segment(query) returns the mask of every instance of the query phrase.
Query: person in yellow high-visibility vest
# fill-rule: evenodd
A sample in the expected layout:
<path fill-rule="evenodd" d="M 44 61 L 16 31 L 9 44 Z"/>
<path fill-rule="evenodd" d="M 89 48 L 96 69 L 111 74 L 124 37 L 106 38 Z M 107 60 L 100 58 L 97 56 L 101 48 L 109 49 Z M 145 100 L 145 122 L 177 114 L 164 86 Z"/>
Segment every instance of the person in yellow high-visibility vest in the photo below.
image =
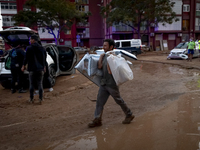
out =
<path fill-rule="evenodd" d="M 195 42 L 193 40 L 193 36 L 192 38 L 191 36 L 190 41 L 187 46 L 188 46 L 188 61 L 192 61 L 193 53 L 194 55 Z"/>

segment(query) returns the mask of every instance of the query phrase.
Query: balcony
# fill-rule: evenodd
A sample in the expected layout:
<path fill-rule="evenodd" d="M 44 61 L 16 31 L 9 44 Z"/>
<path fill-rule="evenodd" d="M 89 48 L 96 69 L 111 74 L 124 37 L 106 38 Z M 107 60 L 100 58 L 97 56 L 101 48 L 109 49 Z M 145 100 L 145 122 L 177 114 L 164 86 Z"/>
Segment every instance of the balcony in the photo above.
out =
<path fill-rule="evenodd" d="M 5 14 L 17 14 L 17 9 L 1 9 L 1 13 L 2 15 Z"/>
<path fill-rule="evenodd" d="M 132 28 L 128 26 L 124 25 L 123 26 L 121 25 L 115 25 L 113 26 L 112 27 L 112 32 L 122 32 L 127 31 L 125 32 L 129 31 L 132 32 Z"/>
<path fill-rule="evenodd" d="M 15 26 L 14 25 L 15 22 L 3 22 L 3 27 Z"/>

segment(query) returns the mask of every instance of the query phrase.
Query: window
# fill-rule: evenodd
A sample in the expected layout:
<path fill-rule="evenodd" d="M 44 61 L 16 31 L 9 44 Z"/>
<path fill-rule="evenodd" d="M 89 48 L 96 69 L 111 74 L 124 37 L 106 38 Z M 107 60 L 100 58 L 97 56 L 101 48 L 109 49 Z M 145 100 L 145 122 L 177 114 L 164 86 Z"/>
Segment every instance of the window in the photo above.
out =
<path fill-rule="evenodd" d="M 14 26 L 15 21 L 13 20 L 12 16 L 2 16 L 3 22 L 3 26 Z"/>
<path fill-rule="evenodd" d="M 89 4 L 89 1 L 87 0 L 75 0 L 76 3 L 87 4 Z"/>
<path fill-rule="evenodd" d="M 23 5 L 23 10 L 26 11 L 31 11 L 31 7 L 29 6 Z"/>
<path fill-rule="evenodd" d="M 89 6 L 79 5 L 78 6 L 77 4 L 76 9 L 82 12 L 88 12 L 89 10 Z"/>
<path fill-rule="evenodd" d="M 182 23 L 182 30 L 184 31 L 188 31 L 189 29 L 189 20 L 183 20 Z"/>
<path fill-rule="evenodd" d="M 141 21 L 140 30 L 145 30 L 146 29 L 147 21 L 143 21 L 142 23 Z"/>
<path fill-rule="evenodd" d="M 195 31 L 200 31 L 200 18 L 196 18 L 195 21 Z"/>
<path fill-rule="evenodd" d="M 183 12 L 190 12 L 190 5 L 186 4 L 184 4 L 183 7 Z"/>
<path fill-rule="evenodd" d="M 122 47 L 131 47 L 131 42 L 129 41 L 125 42 L 120 42 L 122 43 Z"/>
<path fill-rule="evenodd" d="M 196 3 L 196 16 L 200 16 L 200 3 Z"/>
<path fill-rule="evenodd" d="M 17 9 L 16 3 L 1 3 L 1 9 Z"/>

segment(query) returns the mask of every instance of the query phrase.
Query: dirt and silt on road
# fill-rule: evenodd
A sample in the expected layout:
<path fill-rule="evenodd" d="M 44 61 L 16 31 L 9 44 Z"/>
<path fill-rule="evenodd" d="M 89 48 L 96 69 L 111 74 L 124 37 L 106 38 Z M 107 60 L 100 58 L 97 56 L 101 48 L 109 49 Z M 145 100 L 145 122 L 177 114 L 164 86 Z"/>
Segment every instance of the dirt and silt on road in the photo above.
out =
<path fill-rule="evenodd" d="M 0 150 L 63 150 L 67 149 L 72 150 L 82 149 L 90 150 L 94 149 L 103 150 L 133 150 L 131 149 L 141 150 L 145 149 L 152 150 L 183 150 L 198 149 L 200 140 L 200 119 L 199 115 L 200 109 L 200 91 L 198 87 L 199 70 L 191 69 L 187 69 L 173 65 L 158 63 L 150 63 L 139 61 L 134 61 L 132 68 L 134 75 L 134 79 L 120 86 L 121 95 L 133 112 L 136 117 L 129 126 L 121 123 L 125 116 L 120 108 L 111 97 L 105 106 L 103 116 L 103 126 L 90 129 L 86 126 L 93 118 L 95 106 L 95 102 L 91 102 L 90 99 L 95 99 L 99 88 L 77 71 L 76 74 L 58 77 L 53 92 L 47 92 L 45 88 L 44 96 L 45 100 L 42 106 L 35 103 L 32 105 L 26 103 L 30 93 L 20 94 L 18 93 L 10 94 L 10 90 L 0 87 Z M 35 96 L 36 101 L 39 98 Z"/>

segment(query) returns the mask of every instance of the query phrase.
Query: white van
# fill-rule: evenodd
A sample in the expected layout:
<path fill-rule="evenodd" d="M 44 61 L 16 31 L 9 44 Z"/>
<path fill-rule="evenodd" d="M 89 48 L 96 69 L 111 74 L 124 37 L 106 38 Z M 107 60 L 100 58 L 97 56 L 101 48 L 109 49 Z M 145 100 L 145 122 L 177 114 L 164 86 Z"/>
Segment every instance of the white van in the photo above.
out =
<path fill-rule="evenodd" d="M 141 39 L 129 39 L 125 40 L 115 40 L 115 47 L 118 49 L 122 49 L 127 51 L 135 55 L 140 54 L 141 54 L 142 45 L 141 43 Z"/>

